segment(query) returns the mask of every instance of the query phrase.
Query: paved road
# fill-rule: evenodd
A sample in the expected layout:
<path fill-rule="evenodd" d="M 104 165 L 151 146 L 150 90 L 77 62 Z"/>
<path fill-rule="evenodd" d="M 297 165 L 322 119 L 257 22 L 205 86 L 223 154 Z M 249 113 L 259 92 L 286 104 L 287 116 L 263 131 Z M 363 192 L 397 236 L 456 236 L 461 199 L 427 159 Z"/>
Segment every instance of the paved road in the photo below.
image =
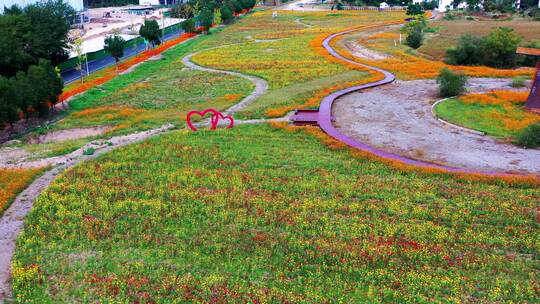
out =
<path fill-rule="evenodd" d="M 90 61 L 88 63 L 89 72 L 91 73 L 115 64 L 114 58 L 110 56 L 105 56 L 107 57 Z M 81 75 L 80 71 L 73 68 L 60 72 L 65 84 L 67 84 L 80 79 Z M 144 42 L 136 45 L 126 48 L 124 52 L 124 56 L 120 59 L 125 59 L 133 56 L 140 53 L 145 50 Z M 177 30 L 167 34 L 163 36 L 163 41 L 167 41 L 180 35 L 182 32 L 181 30 Z"/>

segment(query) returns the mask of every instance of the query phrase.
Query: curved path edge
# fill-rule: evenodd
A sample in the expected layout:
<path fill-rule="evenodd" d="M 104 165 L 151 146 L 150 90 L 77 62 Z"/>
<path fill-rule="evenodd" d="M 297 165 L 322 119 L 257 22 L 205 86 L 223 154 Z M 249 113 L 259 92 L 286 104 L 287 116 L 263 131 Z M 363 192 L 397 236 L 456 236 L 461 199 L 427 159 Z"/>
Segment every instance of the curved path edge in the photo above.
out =
<path fill-rule="evenodd" d="M 493 171 L 482 171 L 464 168 L 441 165 L 424 161 L 413 159 L 379 149 L 351 138 L 339 131 L 332 123 L 332 107 L 336 99 L 351 93 L 391 83 L 395 80 L 395 75 L 388 71 L 368 65 L 359 63 L 343 56 L 333 49 L 331 45 L 332 40 L 338 37 L 364 28 L 356 28 L 347 30 L 329 35 L 323 42 L 323 47 L 334 57 L 347 63 L 379 72 L 384 75 L 384 79 L 366 84 L 351 87 L 337 91 L 323 98 L 320 104 L 318 118 L 318 123 L 321 129 L 330 136 L 339 141 L 351 147 L 370 154 L 385 160 L 393 161 L 405 165 L 411 166 L 422 169 L 434 170 L 448 173 L 452 173 L 472 175 L 482 175 L 488 177 L 532 177 L 540 182 L 540 176 L 525 174 L 508 173 Z"/>
<path fill-rule="evenodd" d="M 238 103 L 228 108 L 224 113 L 228 115 L 232 114 L 242 109 L 247 106 L 253 102 L 262 95 L 266 93 L 268 89 L 268 82 L 261 78 L 232 71 L 216 69 L 201 66 L 191 61 L 192 57 L 200 53 L 209 50 L 216 48 L 210 48 L 199 52 L 189 54 L 182 58 L 182 62 L 186 67 L 197 70 L 213 73 L 219 73 L 237 76 L 248 80 L 252 82 L 255 86 L 253 92 L 247 96 Z M 218 48 L 226 46 L 215 47 Z"/>

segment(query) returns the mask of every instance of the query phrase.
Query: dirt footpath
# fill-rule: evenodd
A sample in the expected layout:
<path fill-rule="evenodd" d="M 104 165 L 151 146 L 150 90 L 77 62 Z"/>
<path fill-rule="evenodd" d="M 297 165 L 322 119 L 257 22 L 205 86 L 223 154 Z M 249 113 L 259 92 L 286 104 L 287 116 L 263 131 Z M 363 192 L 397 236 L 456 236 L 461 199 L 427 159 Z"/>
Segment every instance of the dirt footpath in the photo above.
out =
<path fill-rule="evenodd" d="M 484 171 L 513 172 L 540 174 L 540 149 L 523 149 L 512 145 L 499 142 L 488 136 L 478 135 L 446 125 L 434 118 L 431 113 L 431 105 L 436 100 L 437 86 L 434 80 L 417 80 L 413 81 L 397 81 L 391 84 L 347 95 L 334 102 L 333 112 L 336 127 L 343 133 L 355 139 L 383 150 L 416 159 L 441 164 Z M 511 89 L 509 79 L 476 78 L 469 80 L 469 91 L 480 92 L 495 89 Z"/>

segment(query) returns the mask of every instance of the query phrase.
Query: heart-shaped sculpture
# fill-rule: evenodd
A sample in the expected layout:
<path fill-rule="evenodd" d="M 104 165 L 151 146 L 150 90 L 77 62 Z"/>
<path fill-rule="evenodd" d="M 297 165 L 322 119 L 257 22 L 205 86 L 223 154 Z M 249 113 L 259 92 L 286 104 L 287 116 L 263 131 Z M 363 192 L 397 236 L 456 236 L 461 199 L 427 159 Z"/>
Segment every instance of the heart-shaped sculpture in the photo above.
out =
<path fill-rule="evenodd" d="M 203 117 L 209 113 L 211 113 L 210 121 L 211 125 L 210 129 L 214 131 L 217 127 L 220 119 L 222 120 L 226 120 L 230 121 L 226 128 L 232 128 L 234 125 L 234 121 L 233 117 L 228 115 L 226 116 L 221 113 L 213 108 L 209 108 L 201 112 L 202 111 L 195 111 L 197 110 L 190 111 L 187 115 L 186 119 L 188 127 L 193 131 L 197 131 L 198 130 L 193 124 L 191 121 L 192 116 L 194 115 L 198 115 L 202 117 Z"/>

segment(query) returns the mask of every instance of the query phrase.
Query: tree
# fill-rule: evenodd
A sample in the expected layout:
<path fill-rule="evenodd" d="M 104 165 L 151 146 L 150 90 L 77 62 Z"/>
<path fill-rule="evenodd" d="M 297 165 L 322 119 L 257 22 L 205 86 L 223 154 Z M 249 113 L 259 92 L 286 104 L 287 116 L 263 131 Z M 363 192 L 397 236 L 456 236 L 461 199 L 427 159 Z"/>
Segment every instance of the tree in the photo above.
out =
<path fill-rule="evenodd" d="M 213 18 L 214 20 L 214 24 L 219 25 L 223 22 L 221 12 L 219 8 L 215 8 L 217 9 L 214 9 L 214 14 Z"/>
<path fill-rule="evenodd" d="M 212 25 L 214 20 L 214 15 L 211 9 L 207 7 L 206 7 L 202 9 L 200 13 L 199 18 L 200 25 L 204 28 L 207 33 L 209 33 L 209 29 Z"/>
<path fill-rule="evenodd" d="M 195 11 L 194 7 L 190 4 L 189 3 L 185 3 L 183 4 L 179 4 L 173 7 L 171 11 L 171 17 L 175 18 L 188 19 L 193 18 L 195 15 Z"/>
<path fill-rule="evenodd" d="M 229 23 L 233 18 L 233 14 L 230 8 L 226 5 L 222 5 L 220 9 L 221 13 L 221 17 L 224 23 Z"/>
<path fill-rule="evenodd" d="M 75 69 L 79 71 L 81 76 L 80 78 L 82 84 L 84 81 L 84 65 L 87 60 L 87 55 L 83 52 L 82 45 L 83 41 L 80 37 L 75 39 L 72 46 L 72 50 L 74 51 L 77 56 L 77 64 L 75 68 Z"/>
<path fill-rule="evenodd" d="M 30 65 L 37 64 L 40 58 L 50 60 L 55 65 L 67 58 L 68 40 L 68 32 L 70 28 L 69 20 L 74 14 L 74 10 L 68 5 L 61 0 L 51 0 L 44 2 L 40 2 L 28 6 L 23 9 L 17 7 L 13 7 L 5 11 L 4 15 L 0 15 L 0 74 L 6 76 L 13 76 L 20 70 L 26 71 Z"/>
<path fill-rule="evenodd" d="M 120 35 L 116 34 L 115 35 L 107 37 L 104 42 L 104 50 L 107 52 L 115 59 L 116 63 L 118 63 L 120 59 L 124 54 L 124 50 L 126 42 Z"/>
<path fill-rule="evenodd" d="M 195 25 L 195 21 L 192 17 L 191 19 L 184 20 L 181 24 L 181 27 L 184 32 L 189 33 L 194 33 L 196 30 Z"/>
<path fill-rule="evenodd" d="M 417 28 L 414 28 L 413 30 L 409 32 L 406 38 L 406 44 L 412 48 L 415 49 L 419 48 L 423 43 L 424 35 L 421 29 Z"/>
<path fill-rule="evenodd" d="M 11 88 L 11 81 L 6 77 L 0 76 L 0 130 L 7 122 L 11 125 L 19 119 L 19 114 L 18 116 L 19 111 L 17 105 L 13 102 L 14 98 L 10 95 L 14 92 Z"/>
<path fill-rule="evenodd" d="M 464 34 L 459 38 L 457 46 L 447 50 L 446 53 L 445 61 L 450 64 L 457 65 L 477 65 L 482 63 L 483 56 L 482 53 L 482 38 L 477 37 L 470 34 Z"/>
<path fill-rule="evenodd" d="M 160 44 L 161 42 L 162 33 L 156 20 L 150 20 L 146 19 L 141 27 L 139 31 L 139 35 L 154 46 Z"/>
<path fill-rule="evenodd" d="M 516 64 L 517 56 L 516 51 L 517 47 L 522 40 L 520 36 L 516 34 L 512 28 L 500 27 L 491 31 L 490 34 L 483 39 L 482 48 L 483 60 L 486 65 L 496 67 L 514 67 Z"/>
<path fill-rule="evenodd" d="M 409 15 L 413 16 L 417 15 L 421 15 L 425 12 L 420 4 L 410 4 L 407 6 L 407 10 L 406 14 Z"/>

